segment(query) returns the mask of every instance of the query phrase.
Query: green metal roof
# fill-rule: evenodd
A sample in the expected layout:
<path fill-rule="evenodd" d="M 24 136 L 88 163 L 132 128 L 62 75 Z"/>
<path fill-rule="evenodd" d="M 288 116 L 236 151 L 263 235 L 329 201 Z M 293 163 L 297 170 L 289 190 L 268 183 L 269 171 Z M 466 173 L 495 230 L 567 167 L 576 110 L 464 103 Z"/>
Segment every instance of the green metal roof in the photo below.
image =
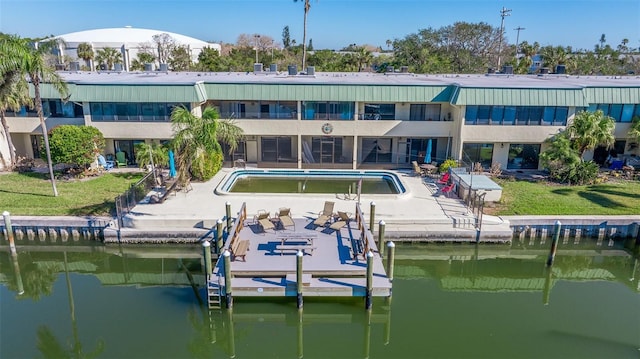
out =
<path fill-rule="evenodd" d="M 52 86 L 46 83 L 41 83 L 40 88 L 40 95 L 42 99 L 58 99 L 62 98 L 61 94 Z M 72 96 L 76 91 L 76 85 L 74 84 L 67 83 L 67 87 L 69 92 Z M 29 82 L 29 93 L 32 98 L 36 97 L 35 96 L 35 90 L 32 84 Z M 69 99 L 72 100 L 74 99 Z"/>
<path fill-rule="evenodd" d="M 600 103 L 615 104 L 640 104 L 640 87 L 597 87 L 599 88 L 590 87 L 583 89 L 588 102 L 594 104 Z"/>
<path fill-rule="evenodd" d="M 75 101 L 104 102 L 130 102 L 134 103 L 147 102 L 189 102 L 200 103 L 206 101 L 206 92 L 201 82 L 196 84 L 180 85 L 144 85 L 120 84 L 116 85 L 106 84 L 84 85 L 69 84 L 70 100 Z M 60 98 L 60 95 L 48 84 L 44 84 L 41 88 L 41 98 Z"/>
<path fill-rule="evenodd" d="M 558 106 L 581 107 L 588 107 L 589 101 L 585 98 L 585 94 L 582 89 L 547 89 L 537 88 L 533 89 L 523 88 L 459 88 L 452 98 L 451 103 L 455 105 L 483 105 L 506 106 Z"/>
<path fill-rule="evenodd" d="M 391 102 L 433 102 L 448 101 L 450 89 L 446 86 L 399 86 L 323 84 L 319 85 L 301 84 L 255 84 L 205 83 L 204 86 L 209 99 L 224 100 L 265 100 L 298 101 L 368 101 Z"/>

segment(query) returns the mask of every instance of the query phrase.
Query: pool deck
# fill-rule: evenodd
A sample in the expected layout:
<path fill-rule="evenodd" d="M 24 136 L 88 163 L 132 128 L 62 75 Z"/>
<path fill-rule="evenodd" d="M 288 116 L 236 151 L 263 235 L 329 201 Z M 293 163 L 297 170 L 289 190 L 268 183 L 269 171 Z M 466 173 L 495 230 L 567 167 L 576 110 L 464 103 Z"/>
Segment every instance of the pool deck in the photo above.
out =
<path fill-rule="evenodd" d="M 154 241 L 161 237 L 174 237 L 178 241 L 203 235 L 210 229 L 215 227 L 216 220 L 226 218 L 225 202 L 230 202 L 232 217 L 235 217 L 241 205 L 246 202 L 249 219 L 260 210 L 270 211 L 273 216 L 281 206 L 291 208 L 292 217 L 298 220 L 316 218 L 325 201 L 335 201 L 334 211 L 345 211 L 354 214 L 356 200 L 345 199 L 345 194 L 248 194 L 244 193 L 223 195 L 216 194 L 215 189 L 227 174 L 235 168 L 223 168 L 212 180 L 202 183 L 192 183 L 192 189 L 187 192 L 180 192 L 168 196 L 162 204 L 139 203 L 124 219 L 124 227 L 120 229 L 119 238 L 116 229 L 105 232 L 106 242 L 123 241 Z M 375 222 L 374 235 L 377 235 L 379 221 L 385 221 L 385 238 L 406 241 L 435 241 L 476 242 L 477 231 L 474 226 L 475 218 L 467 209 L 464 203 L 453 194 L 449 197 L 439 193 L 433 179 L 417 176 L 408 171 L 395 171 L 406 187 L 408 193 L 401 195 L 362 195 L 360 201 L 366 220 L 369 221 L 371 202 L 375 202 Z M 480 237 L 480 242 L 510 242 L 513 234 L 508 221 L 499 217 L 484 215 Z"/>

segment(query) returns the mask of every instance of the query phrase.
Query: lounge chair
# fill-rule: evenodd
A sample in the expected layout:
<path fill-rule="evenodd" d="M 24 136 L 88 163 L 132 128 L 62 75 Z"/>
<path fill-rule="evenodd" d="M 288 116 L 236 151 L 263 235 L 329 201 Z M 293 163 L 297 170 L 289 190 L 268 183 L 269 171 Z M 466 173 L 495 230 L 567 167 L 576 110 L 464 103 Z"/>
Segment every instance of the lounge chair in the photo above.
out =
<path fill-rule="evenodd" d="M 288 227 L 293 227 L 293 228 L 295 232 L 295 223 L 291 217 L 290 208 L 280 208 L 277 215 L 277 219 L 281 226 L 285 229 Z"/>
<path fill-rule="evenodd" d="M 330 225 L 330 228 L 337 231 L 344 227 L 345 226 L 349 223 L 351 219 L 348 213 L 340 211 L 338 211 L 338 216 L 339 220 Z"/>
<path fill-rule="evenodd" d="M 103 155 L 99 153 L 98 158 L 98 163 L 103 169 L 108 171 L 114 167 L 114 162 L 112 161 L 107 161 Z"/>
<path fill-rule="evenodd" d="M 121 151 L 118 151 L 116 154 L 116 163 L 118 167 L 127 167 L 127 163 L 125 153 Z"/>
<path fill-rule="evenodd" d="M 333 213 L 333 209 L 335 204 L 335 202 L 329 201 L 325 201 L 324 207 L 322 211 L 319 212 L 318 217 L 314 222 L 314 225 L 319 226 L 326 226 L 326 224 L 330 222 L 334 215 Z"/>
<path fill-rule="evenodd" d="M 262 229 L 264 233 L 265 231 L 269 229 L 274 229 L 275 231 L 275 226 L 271 219 L 270 214 L 270 212 L 267 212 L 263 210 L 260 210 L 254 217 L 254 223 L 258 224 Z"/>

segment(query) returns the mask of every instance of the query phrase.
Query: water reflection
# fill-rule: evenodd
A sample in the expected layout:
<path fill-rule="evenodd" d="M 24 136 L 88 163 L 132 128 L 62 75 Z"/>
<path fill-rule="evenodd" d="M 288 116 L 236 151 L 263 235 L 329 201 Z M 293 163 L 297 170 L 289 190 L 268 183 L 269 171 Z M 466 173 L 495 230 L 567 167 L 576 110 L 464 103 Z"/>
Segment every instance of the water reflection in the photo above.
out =
<path fill-rule="evenodd" d="M 4 329 L 0 342 L 0 357 L 100 357 L 109 358 L 186 357 L 201 358 L 224 357 L 333 357 L 337 358 L 458 357 L 481 356 L 504 357 L 526 357 L 597 356 L 604 353 L 618 357 L 637 357 L 640 333 L 639 262 L 620 247 L 601 248 L 595 243 L 559 247 L 553 267 L 546 267 L 547 246 L 397 245 L 393 303 L 375 297 L 372 312 L 364 311 L 363 298 L 343 299 L 305 298 L 304 312 L 297 309 L 295 297 L 279 299 L 238 298 L 233 310 L 212 311 L 207 308 L 202 272 L 200 247 L 190 245 L 158 248 L 147 246 L 38 246 L 20 247 L 15 257 L 4 248 L 0 252 L 0 301 L 3 305 L 0 320 Z M 395 326 L 391 325 L 392 306 Z M 545 342 L 544 348 L 533 343 Z"/>

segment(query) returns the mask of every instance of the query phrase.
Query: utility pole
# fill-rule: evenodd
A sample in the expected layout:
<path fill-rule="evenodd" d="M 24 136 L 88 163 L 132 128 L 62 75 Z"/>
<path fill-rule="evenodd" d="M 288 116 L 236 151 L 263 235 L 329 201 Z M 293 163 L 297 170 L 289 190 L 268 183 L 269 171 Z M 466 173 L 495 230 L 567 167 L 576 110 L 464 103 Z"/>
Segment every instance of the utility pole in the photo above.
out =
<path fill-rule="evenodd" d="M 520 52 L 519 43 L 519 34 L 521 30 L 525 30 L 525 28 L 518 26 L 518 27 L 513 30 L 516 30 L 517 32 L 516 45 L 516 58 L 518 66 L 520 57 L 518 56 Z"/>
<path fill-rule="evenodd" d="M 501 50 L 504 31 L 504 19 L 506 16 L 510 16 L 512 10 L 511 9 L 507 9 L 503 7 L 500 12 L 501 18 L 500 37 L 499 37 L 498 58 L 497 67 L 499 68 L 496 70 L 500 71 L 501 59 Z"/>
<path fill-rule="evenodd" d="M 255 63 L 258 63 L 258 52 L 259 46 L 258 48 L 260 35 L 258 34 L 256 34 L 254 35 L 255 39 L 255 57 L 256 55 Z"/>

